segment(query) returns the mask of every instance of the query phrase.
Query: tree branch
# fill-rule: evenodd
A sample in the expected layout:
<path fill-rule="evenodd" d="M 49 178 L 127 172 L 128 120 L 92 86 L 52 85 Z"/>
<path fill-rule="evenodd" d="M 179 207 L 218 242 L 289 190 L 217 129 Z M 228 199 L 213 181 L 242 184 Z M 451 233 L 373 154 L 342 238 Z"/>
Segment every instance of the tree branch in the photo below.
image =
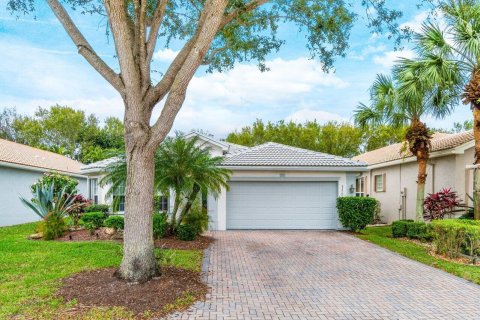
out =
<path fill-rule="evenodd" d="M 252 1 L 246 4 L 245 7 L 236 9 L 229 13 L 225 15 L 223 20 L 221 24 L 220 25 L 219 29 L 221 29 L 239 16 L 244 13 L 253 11 L 254 10 L 260 6 L 270 1 L 268 0 L 252 0 Z"/>
<path fill-rule="evenodd" d="M 138 88 L 141 84 L 140 73 L 135 62 L 135 45 L 132 32 L 133 32 L 130 19 L 127 14 L 126 2 L 123 0 L 103 0 L 111 27 L 121 72 L 122 79 L 128 92 L 136 93 Z M 139 101 L 140 97 L 134 97 Z"/>
<path fill-rule="evenodd" d="M 60 2 L 57 0 L 46 0 L 49 6 L 62 25 L 69 36 L 77 47 L 79 54 L 83 56 L 96 71 L 105 79 L 123 96 L 125 93 L 125 87 L 120 75 L 116 73 L 101 59 L 76 26 L 67 12 Z"/>
<path fill-rule="evenodd" d="M 148 66 L 148 72 L 150 72 L 150 65 L 155 49 L 158 35 L 160 27 L 162 24 L 168 2 L 168 0 L 160 0 L 154 13 L 151 24 L 146 45 L 146 53 L 145 62 Z"/>
<path fill-rule="evenodd" d="M 219 29 L 224 17 L 223 13 L 227 4 L 227 0 L 211 0 L 206 2 L 205 6 L 200 17 L 195 39 L 193 38 L 192 48 L 188 50 L 188 54 L 183 64 L 174 78 L 167 99 L 159 117 L 151 129 L 151 136 L 149 146 L 155 149 L 166 136 L 171 129 L 173 122 L 181 107 L 185 99 L 187 89 L 190 82 L 198 68 L 201 64 L 210 47 L 213 40 Z"/>

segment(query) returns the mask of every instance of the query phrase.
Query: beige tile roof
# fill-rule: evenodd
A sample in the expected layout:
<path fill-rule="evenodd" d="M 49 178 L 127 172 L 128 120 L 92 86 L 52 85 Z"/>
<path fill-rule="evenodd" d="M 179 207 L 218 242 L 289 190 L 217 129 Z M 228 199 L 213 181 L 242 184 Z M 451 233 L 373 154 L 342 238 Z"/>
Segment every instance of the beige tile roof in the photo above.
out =
<path fill-rule="evenodd" d="M 365 162 L 371 165 L 397 160 L 408 157 L 413 155 L 409 152 L 402 152 L 403 146 L 402 142 L 371 151 L 365 153 L 352 158 L 352 160 L 357 160 Z M 473 140 L 474 139 L 472 130 L 454 134 L 438 133 L 434 134 L 431 142 L 432 144 L 431 152 L 439 151 L 457 147 Z"/>
<path fill-rule="evenodd" d="M 83 164 L 79 162 L 58 154 L 28 146 L 2 139 L 0 139 L 0 162 L 3 162 L 33 167 L 76 174 L 80 174 L 80 170 Z"/>
<path fill-rule="evenodd" d="M 349 159 L 327 154 L 299 148 L 289 146 L 272 142 L 268 142 L 263 144 L 243 150 L 243 151 L 232 154 L 227 154 L 223 163 L 224 166 L 281 166 L 324 167 L 366 167 L 367 164 L 360 161 L 353 161 Z"/>

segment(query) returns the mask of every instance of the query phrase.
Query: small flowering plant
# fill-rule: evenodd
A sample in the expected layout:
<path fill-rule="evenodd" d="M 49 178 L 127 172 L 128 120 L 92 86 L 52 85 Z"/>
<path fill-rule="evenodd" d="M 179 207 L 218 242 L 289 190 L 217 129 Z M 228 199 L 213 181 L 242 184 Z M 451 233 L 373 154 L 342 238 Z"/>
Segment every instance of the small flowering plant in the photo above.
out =
<path fill-rule="evenodd" d="M 428 194 L 424 201 L 424 218 L 426 221 L 437 220 L 443 219 L 445 215 L 450 214 L 458 207 L 463 207 L 464 205 L 458 196 L 456 192 L 451 190 L 451 188 L 444 188 L 436 193 Z"/>

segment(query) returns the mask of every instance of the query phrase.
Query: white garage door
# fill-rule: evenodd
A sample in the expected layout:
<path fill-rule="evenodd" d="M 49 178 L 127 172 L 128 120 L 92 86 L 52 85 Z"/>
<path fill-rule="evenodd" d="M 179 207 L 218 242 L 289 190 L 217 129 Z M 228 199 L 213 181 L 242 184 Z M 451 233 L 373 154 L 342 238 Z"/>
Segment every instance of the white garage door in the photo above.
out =
<path fill-rule="evenodd" d="M 227 193 L 227 229 L 335 229 L 337 225 L 336 201 L 337 193 L 337 182 L 250 182 L 230 182 L 230 189 Z"/>

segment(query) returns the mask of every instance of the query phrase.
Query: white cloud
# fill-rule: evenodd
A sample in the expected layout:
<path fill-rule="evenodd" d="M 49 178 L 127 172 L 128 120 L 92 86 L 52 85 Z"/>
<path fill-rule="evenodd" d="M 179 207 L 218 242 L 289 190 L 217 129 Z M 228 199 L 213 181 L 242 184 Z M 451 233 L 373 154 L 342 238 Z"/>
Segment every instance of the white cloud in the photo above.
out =
<path fill-rule="evenodd" d="M 374 63 L 382 66 L 386 68 L 391 68 L 395 63 L 395 62 L 401 58 L 413 58 L 414 54 L 413 50 L 409 49 L 403 49 L 405 50 L 395 51 L 388 51 L 383 54 L 384 55 L 376 55 L 373 59 Z"/>
<path fill-rule="evenodd" d="M 420 32 L 422 24 L 429 18 L 429 12 L 427 11 L 422 11 L 414 16 L 412 19 L 400 25 L 400 28 L 405 28 L 407 27 L 416 32 Z"/>
<path fill-rule="evenodd" d="M 311 94 L 326 88 L 345 88 L 349 84 L 332 73 L 327 74 L 322 71 L 320 63 L 306 58 L 300 58 L 293 60 L 275 59 L 266 63 L 272 70 L 261 73 L 255 65 L 241 64 L 226 73 L 215 73 L 194 77 L 188 90 L 187 101 L 198 105 L 203 104 L 218 104 L 228 106 L 243 106 L 251 104 L 262 105 L 269 107 L 288 104 L 300 100 L 303 95 Z"/>
<path fill-rule="evenodd" d="M 337 114 L 325 111 L 308 109 L 301 109 L 289 115 L 284 119 L 287 121 L 292 121 L 298 123 L 303 123 L 307 121 L 311 121 L 315 120 L 319 123 L 323 124 L 329 121 L 349 122 L 349 120 Z"/>
<path fill-rule="evenodd" d="M 162 49 L 155 52 L 153 56 L 153 59 L 156 60 L 163 62 L 170 62 L 174 60 L 177 55 L 179 51 L 175 51 L 169 48 L 164 48 L 166 49 Z"/>
<path fill-rule="evenodd" d="M 319 62 L 305 58 L 300 58 L 292 60 L 276 59 L 266 62 L 272 71 L 261 73 L 255 65 L 241 64 L 224 73 L 205 74 L 200 73 L 193 78 L 189 87 L 186 100 L 174 124 L 174 129 L 188 131 L 194 128 L 201 128 L 223 136 L 235 129 L 251 124 L 257 118 L 275 121 L 302 109 L 321 106 L 322 98 L 334 90 L 349 87 L 348 83 L 333 73 L 328 74 L 322 71 L 322 66 Z M 95 114 L 102 119 L 108 116 L 123 117 L 124 107 L 119 94 L 85 62 L 82 57 L 43 49 L 21 42 L 11 42 L 1 39 L 0 44 L 2 50 L 0 54 L 0 100 L 3 106 L 16 106 L 19 113 L 30 114 L 40 106 L 45 107 L 56 104 L 67 105 Z M 157 52 L 157 57 L 169 58 L 173 56 L 173 50 L 164 50 L 161 54 Z M 161 104 L 154 111 L 154 116 L 160 114 Z"/>
<path fill-rule="evenodd" d="M 356 52 L 352 52 L 349 56 L 351 58 L 355 60 L 359 60 L 361 61 L 365 59 L 368 56 L 374 53 L 382 52 L 386 50 L 386 45 L 382 43 L 376 46 L 372 45 L 369 45 L 362 49 L 361 53 L 357 54 Z"/>

